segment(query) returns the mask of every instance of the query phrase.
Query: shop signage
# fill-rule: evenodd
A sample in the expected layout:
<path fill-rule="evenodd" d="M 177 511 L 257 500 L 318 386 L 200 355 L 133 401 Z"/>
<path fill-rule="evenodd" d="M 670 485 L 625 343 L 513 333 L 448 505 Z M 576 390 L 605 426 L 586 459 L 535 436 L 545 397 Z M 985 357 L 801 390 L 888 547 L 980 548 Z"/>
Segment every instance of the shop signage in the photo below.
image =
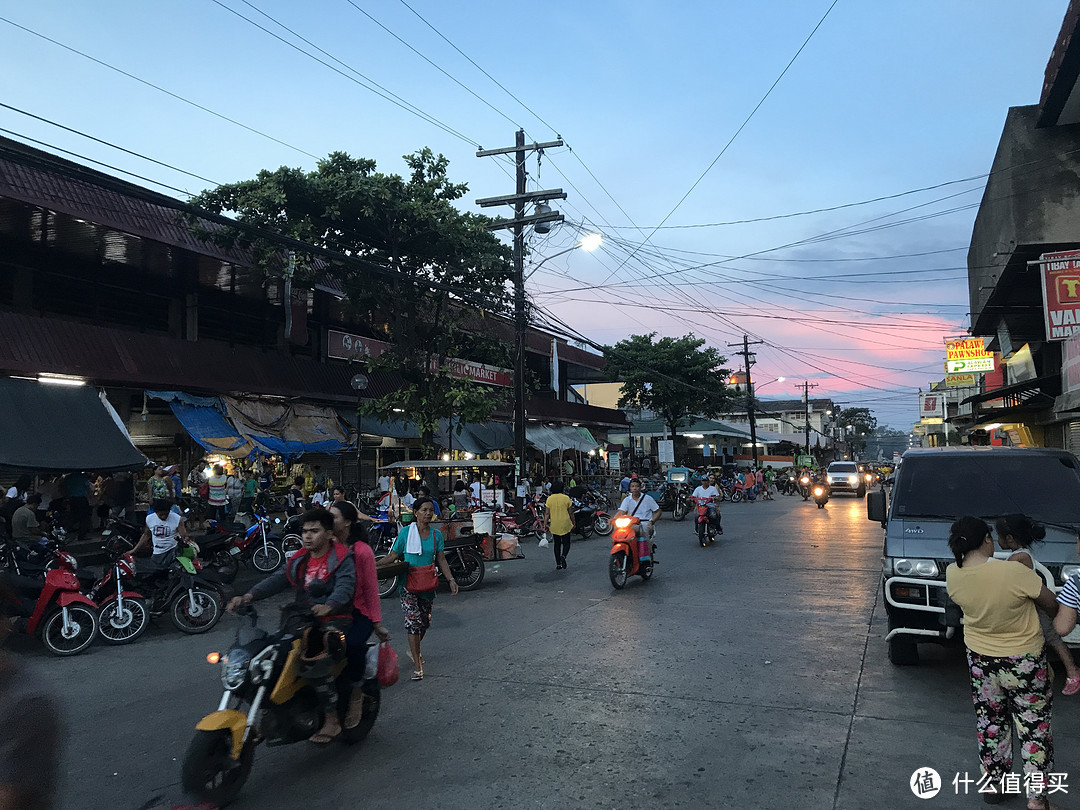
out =
<path fill-rule="evenodd" d="M 621 471 L 621 457 L 619 452 L 613 451 L 608 453 L 608 467 L 610 471 L 615 472 Z"/>
<path fill-rule="evenodd" d="M 1068 393 L 1080 390 L 1080 333 L 1069 338 L 1063 345 L 1062 358 L 1062 375 L 1063 393 Z"/>
<path fill-rule="evenodd" d="M 329 358 L 353 360 L 378 357 L 392 345 L 386 342 L 354 335 L 331 329 L 327 333 L 327 354 Z M 451 376 L 461 379 L 468 379 L 487 384 L 505 387 L 513 387 L 513 375 L 509 370 L 461 359 L 453 359 L 448 362 Z"/>
<path fill-rule="evenodd" d="M 945 379 L 945 383 L 947 387 L 972 387 L 976 385 L 976 375 L 973 373 L 960 373 L 958 374 L 946 374 Z"/>
<path fill-rule="evenodd" d="M 660 463 L 674 464 L 674 441 L 669 439 L 667 440 L 658 440 L 657 445 L 658 455 L 658 459 Z"/>
<path fill-rule="evenodd" d="M 920 401 L 920 419 L 935 418 L 943 418 L 944 414 L 944 394 L 934 391 L 934 392 L 919 393 Z"/>
<path fill-rule="evenodd" d="M 993 354 L 991 353 L 986 357 L 962 360 L 947 360 L 945 363 L 945 370 L 947 374 L 978 373 L 993 371 L 995 363 Z"/>
<path fill-rule="evenodd" d="M 1065 340 L 1075 333 L 1080 333 L 1080 251 L 1070 251 L 1042 254 L 1040 258 L 1042 275 L 1042 288 L 1047 340 Z"/>
<path fill-rule="evenodd" d="M 955 360 L 982 359 L 993 357 L 993 353 L 985 349 L 983 337 L 946 341 L 946 359 L 950 361 Z"/>

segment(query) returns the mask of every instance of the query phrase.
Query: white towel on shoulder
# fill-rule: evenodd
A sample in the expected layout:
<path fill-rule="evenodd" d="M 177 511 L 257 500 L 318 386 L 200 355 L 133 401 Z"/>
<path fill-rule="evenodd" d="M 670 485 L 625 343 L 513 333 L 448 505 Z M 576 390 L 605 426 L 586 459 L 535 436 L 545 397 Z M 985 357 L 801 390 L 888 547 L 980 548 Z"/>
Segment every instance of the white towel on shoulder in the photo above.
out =
<path fill-rule="evenodd" d="M 405 549 L 406 553 L 418 555 L 422 553 L 422 547 L 420 534 L 416 522 L 410 524 L 408 531 L 407 540 Z"/>

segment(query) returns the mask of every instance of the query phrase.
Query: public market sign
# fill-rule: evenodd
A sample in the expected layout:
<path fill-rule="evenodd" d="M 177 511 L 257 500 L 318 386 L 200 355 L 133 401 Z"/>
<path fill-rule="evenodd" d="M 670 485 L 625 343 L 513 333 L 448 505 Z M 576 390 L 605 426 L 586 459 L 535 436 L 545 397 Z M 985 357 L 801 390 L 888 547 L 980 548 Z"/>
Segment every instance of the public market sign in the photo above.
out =
<path fill-rule="evenodd" d="M 390 343 L 330 329 L 327 333 L 327 357 L 337 359 L 354 360 L 377 357 L 390 348 Z M 461 359 L 452 359 L 447 362 L 451 376 L 461 379 L 469 379 L 482 383 L 505 387 L 513 387 L 513 373 L 509 370 Z"/>
<path fill-rule="evenodd" d="M 993 358 L 993 353 L 985 349 L 983 337 L 970 338 L 946 341 L 946 361 Z"/>
<path fill-rule="evenodd" d="M 1041 266 L 1043 301 L 1047 340 L 1064 340 L 1075 334 L 1080 334 L 1080 250 L 1068 251 L 1042 254 L 1039 259 Z"/>
<path fill-rule="evenodd" d="M 993 371 L 995 363 L 993 353 L 989 357 L 963 360 L 946 360 L 945 365 L 946 374 L 977 373 L 988 372 Z"/>

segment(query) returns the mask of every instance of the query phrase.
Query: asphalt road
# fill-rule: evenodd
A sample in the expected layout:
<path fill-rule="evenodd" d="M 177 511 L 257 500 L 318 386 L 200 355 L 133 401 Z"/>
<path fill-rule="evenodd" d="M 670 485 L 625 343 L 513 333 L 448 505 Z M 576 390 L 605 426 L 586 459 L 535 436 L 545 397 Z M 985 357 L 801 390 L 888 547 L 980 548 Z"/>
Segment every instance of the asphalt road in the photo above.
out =
<path fill-rule="evenodd" d="M 455 597 L 440 592 L 425 649 L 425 681 L 409 682 L 404 632 L 396 599 L 382 602 L 406 678 L 383 693 L 382 713 L 371 735 L 360 746 L 262 748 L 236 808 L 320 808 L 428 806 L 440 808 L 882 808 L 979 806 L 980 796 L 956 797 L 951 782 L 956 773 L 978 775 L 974 723 L 962 650 L 923 646 L 922 666 L 898 669 L 887 662 L 884 613 L 879 592 L 880 527 L 866 520 L 864 500 L 839 495 L 823 511 L 797 497 L 725 507 L 725 534 L 713 548 L 698 548 L 689 521 L 659 523 L 660 564 L 650 583 L 635 578 L 619 593 L 607 581 L 607 538 L 574 543 L 567 571 L 556 571 L 550 550 L 526 544 L 527 559 L 490 565 L 482 589 Z M 227 648 L 235 626 L 227 617 L 212 634 L 183 637 L 163 623 L 135 644 L 121 649 L 96 646 L 82 656 L 58 661 L 24 639 L 17 651 L 55 685 L 67 704 L 70 728 L 62 795 L 64 808 L 135 808 L 156 794 L 178 799 L 179 764 L 195 724 L 221 697 L 218 670 L 204 662 L 207 651 Z M 1054 715 L 1058 771 L 1069 772 L 1080 754 L 1080 698 L 1057 698 Z M 937 797 L 920 801 L 908 788 L 912 773 L 929 766 L 940 772 L 946 785 Z M 1075 791 L 1052 798 L 1063 807 L 1080 806 L 1070 795 L 1080 791 L 1080 767 Z"/>

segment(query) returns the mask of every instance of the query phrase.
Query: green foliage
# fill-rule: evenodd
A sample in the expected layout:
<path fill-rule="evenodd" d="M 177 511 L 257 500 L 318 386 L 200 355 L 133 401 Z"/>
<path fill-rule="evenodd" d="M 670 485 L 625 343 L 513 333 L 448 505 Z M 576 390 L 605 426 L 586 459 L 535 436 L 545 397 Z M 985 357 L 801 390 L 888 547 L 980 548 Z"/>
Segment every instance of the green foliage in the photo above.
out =
<path fill-rule="evenodd" d="M 859 451 L 866 447 L 868 437 L 872 435 L 877 427 L 877 420 L 868 408 L 848 408 L 840 411 L 836 418 L 844 432 L 849 444 L 854 450 Z M 852 430 L 847 430 L 849 425 Z"/>
<path fill-rule="evenodd" d="M 693 416 L 709 418 L 719 417 L 731 410 L 733 395 L 726 385 L 731 371 L 721 367 L 726 361 L 714 347 L 705 347 L 705 341 L 689 335 L 679 338 L 665 337 L 655 341 L 656 332 L 645 335 L 633 335 L 606 349 L 606 374 L 610 380 L 624 382 L 618 407 L 634 406 L 651 410 L 659 414 L 675 436 L 683 419 Z"/>
<path fill-rule="evenodd" d="M 286 167 L 260 172 L 255 179 L 224 185 L 204 192 L 192 202 L 216 213 L 227 213 L 242 221 L 393 270 L 391 279 L 351 262 L 328 266 L 324 260 L 298 255 L 294 285 L 310 285 L 329 273 L 343 288 L 350 313 L 384 326 L 378 337 L 389 341 L 393 348 L 365 363 L 368 368 L 396 373 L 404 380 L 399 390 L 364 405 L 364 412 L 389 420 L 405 417 L 416 422 L 424 432 L 426 449 L 439 418 L 457 415 L 464 422 L 485 420 L 505 400 L 506 391 L 451 377 L 447 363 L 451 358 L 483 356 L 487 362 L 509 363 L 508 348 L 483 330 L 476 302 L 497 313 L 510 309 L 511 251 L 485 228 L 488 218 L 460 211 L 452 204 L 466 193 L 467 186 L 449 181 L 447 159 L 426 149 L 404 157 L 409 176 L 377 173 L 375 162 L 334 151 L 311 172 Z M 282 247 L 272 241 L 252 240 L 228 229 L 203 232 L 219 244 L 244 244 L 253 248 L 258 265 L 269 275 L 280 275 L 284 266 Z M 455 292 L 432 288 L 427 282 L 453 287 Z"/>

